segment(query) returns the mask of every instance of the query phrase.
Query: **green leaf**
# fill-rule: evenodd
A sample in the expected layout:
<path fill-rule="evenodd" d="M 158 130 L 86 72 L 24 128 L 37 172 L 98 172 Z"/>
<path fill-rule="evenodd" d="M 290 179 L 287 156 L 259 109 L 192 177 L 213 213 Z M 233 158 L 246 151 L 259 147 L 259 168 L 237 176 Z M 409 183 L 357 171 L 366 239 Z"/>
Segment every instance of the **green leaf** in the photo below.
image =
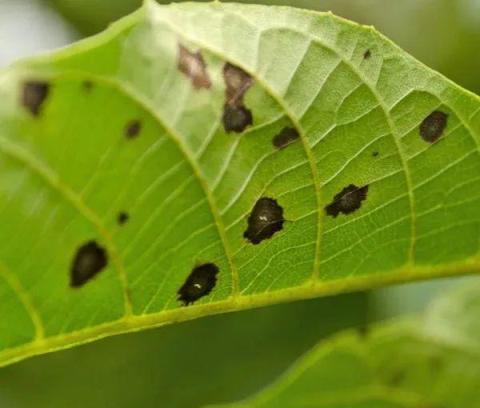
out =
<path fill-rule="evenodd" d="M 418 63 L 373 30 L 331 16 L 291 8 L 213 4 L 156 5 L 152 2 L 100 35 L 53 54 L 17 64 L 0 76 L 0 241 L 2 318 L 0 364 L 109 335 L 221 312 L 405 281 L 477 271 L 480 209 L 479 99 Z"/>
<path fill-rule="evenodd" d="M 253 398 L 242 403 L 223 405 L 221 407 L 263 407 L 372 408 L 409 408 L 426 407 L 459 408 L 467 406 L 475 407 L 480 405 L 480 392 L 477 385 L 480 380 L 480 326 L 478 322 L 480 283 L 476 281 L 434 301 L 421 317 L 381 325 L 369 333 L 346 333 L 320 344 L 301 359 L 274 384 Z"/>

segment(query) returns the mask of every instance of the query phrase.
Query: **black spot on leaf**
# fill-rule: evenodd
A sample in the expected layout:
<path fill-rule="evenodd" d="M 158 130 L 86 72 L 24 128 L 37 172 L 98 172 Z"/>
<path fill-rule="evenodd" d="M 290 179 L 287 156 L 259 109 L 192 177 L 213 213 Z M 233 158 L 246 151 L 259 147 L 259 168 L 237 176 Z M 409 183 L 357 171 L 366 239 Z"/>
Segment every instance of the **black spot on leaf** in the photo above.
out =
<path fill-rule="evenodd" d="M 292 143 L 299 138 L 299 134 L 297 130 L 291 127 L 285 127 L 279 134 L 275 136 L 273 140 L 273 144 L 276 148 L 281 149 L 285 148 L 286 147 L 290 144 Z"/>
<path fill-rule="evenodd" d="M 193 53 L 183 46 L 179 44 L 178 59 L 178 69 L 190 79 L 195 89 L 199 89 L 203 88 L 207 89 L 211 88 L 211 81 L 207 71 L 205 62 L 200 52 Z"/>
<path fill-rule="evenodd" d="M 86 92 L 90 92 L 93 88 L 94 87 L 94 83 L 93 82 L 89 80 L 84 80 L 82 84 L 83 88 Z"/>
<path fill-rule="evenodd" d="M 101 247 L 94 241 L 89 241 L 78 249 L 73 260 L 71 268 L 70 281 L 71 287 L 77 288 L 82 286 L 104 269 L 107 265 L 108 261 L 108 257 L 105 249 Z"/>
<path fill-rule="evenodd" d="M 227 132 L 234 132 L 241 133 L 245 128 L 253 123 L 253 119 L 251 111 L 244 106 L 238 106 L 240 107 L 226 105 L 224 109 L 223 117 L 222 119 L 224 127 Z"/>
<path fill-rule="evenodd" d="M 117 217 L 117 222 L 119 225 L 123 225 L 128 221 L 130 217 L 128 213 L 123 211 L 119 213 Z"/>
<path fill-rule="evenodd" d="M 379 156 L 379 152 L 378 151 L 374 151 L 372 154 L 373 157 L 378 157 Z"/>
<path fill-rule="evenodd" d="M 219 269 L 214 263 L 206 263 L 194 268 L 184 283 L 178 291 L 178 300 L 184 303 L 185 306 L 193 303 L 197 300 L 209 294 L 215 286 Z"/>
<path fill-rule="evenodd" d="M 50 87 L 49 83 L 42 81 L 26 81 L 23 85 L 21 101 L 23 106 L 29 110 L 31 114 L 35 116 L 39 116 L 41 112 L 43 104 L 47 98 L 49 93 Z"/>
<path fill-rule="evenodd" d="M 223 122 L 226 132 L 232 132 L 240 133 L 244 131 L 247 126 L 253 124 L 253 117 L 251 111 L 244 105 L 244 96 L 253 83 L 251 76 L 240 68 L 228 63 L 226 63 L 224 67 L 224 78 L 226 86 L 226 99 L 224 107 Z"/>
<path fill-rule="evenodd" d="M 326 213 L 331 216 L 336 217 L 341 213 L 345 214 L 349 214 L 357 210 L 361 207 L 361 203 L 366 199 L 368 191 L 368 184 L 362 187 L 358 187 L 352 184 L 343 189 L 341 192 L 335 195 L 334 199 L 330 204 L 325 207 Z"/>
<path fill-rule="evenodd" d="M 442 135 L 445 128 L 447 124 L 448 115 L 446 113 L 439 111 L 434 111 L 425 118 L 422 122 L 420 126 L 420 135 L 426 142 L 431 143 L 435 143 Z"/>
<path fill-rule="evenodd" d="M 132 139 L 137 137 L 139 134 L 141 130 L 141 122 L 137 120 L 132 120 L 125 126 L 125 130 L 124 131 L 125 135 L 128 139 Z"/>
<path fill-rule="evenodd" d="M 243 236 L 253 244 L 260 244 L 263 240 L 271 238 L 275 233 L 283 229 L 284 220 L 283 213 L 283 209 L 273 198 L 261 197 L 256 203 L 248 219 L 248 227 Z"/>
<path fill-rule="evenodd" d="M 369 49 L 365 51 L 364 56 L 363 54 L 364 59 L 369 59 L 371 56 L 371 50 Z"/>

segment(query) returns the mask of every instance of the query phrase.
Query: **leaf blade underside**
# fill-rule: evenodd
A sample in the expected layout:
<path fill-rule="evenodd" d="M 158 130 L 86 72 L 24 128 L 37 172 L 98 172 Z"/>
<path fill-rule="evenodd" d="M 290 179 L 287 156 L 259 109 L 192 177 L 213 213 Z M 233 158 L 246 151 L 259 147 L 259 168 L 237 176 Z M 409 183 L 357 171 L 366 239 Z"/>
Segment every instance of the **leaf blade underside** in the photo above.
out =
<path fill-rule="evenodd" d="M 1 218 L 4 224 L 0 231 L 1 289 L 6 318 L 0 339 L 0 360 L 2 365 L 24 357 L 118 333 L 221 312 L 411 280 L 477 271 L 480 186 L 478 152 L 480 129 L 480 100 L 417 62 L 373 30 L 324 14 L 279 7 L 189 4 L 160 6 L 148 3 L 143 9 L 113 26 L 107 32 L 51 55 L 16 64 L 0 76 L 0 172 Z M 108 255 L 107 265 L 79 288 L 69 287 L 70 269 L 77 250 L 92 241 Z M 219 270 L 212 287 L 184 307 L 177 294 L 192 270 L 211 263 Z M 280 208 L 275 226 L 267 238 L 268 208 L 252 242 L 245 238 L 251 212 L 263 196 Z M 426 119 L 437 110 L 447 118 L 444 126 Z M 37 83 L 32 94 L 25 96 L 25 83 Z M 286 145 L 276 143 L 281 135 L 289 135 Z"/>

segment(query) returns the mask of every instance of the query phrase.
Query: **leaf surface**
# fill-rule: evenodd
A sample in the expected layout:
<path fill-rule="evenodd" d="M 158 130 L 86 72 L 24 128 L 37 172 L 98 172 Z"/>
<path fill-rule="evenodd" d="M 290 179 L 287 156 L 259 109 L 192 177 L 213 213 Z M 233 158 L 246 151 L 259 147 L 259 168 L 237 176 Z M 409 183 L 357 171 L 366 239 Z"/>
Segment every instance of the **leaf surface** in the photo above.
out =
<path fill-rule="evenodd" d="M 0 364 L 109 335 L 221 312 L 411 280 L 478 271 L 480 203 L 480 165 L 478 147 L 480 132 L 480 100 L 411 58 L 373 30 L 326 14 L 280 7 L 209 4 L 182 4 L 161 6 L 148 2 L 142 9 L 112 26 L 104 33 L 50 55 L 19 63 L 0 75 L 0 241 L 2 326 L 0 338 Z"/>

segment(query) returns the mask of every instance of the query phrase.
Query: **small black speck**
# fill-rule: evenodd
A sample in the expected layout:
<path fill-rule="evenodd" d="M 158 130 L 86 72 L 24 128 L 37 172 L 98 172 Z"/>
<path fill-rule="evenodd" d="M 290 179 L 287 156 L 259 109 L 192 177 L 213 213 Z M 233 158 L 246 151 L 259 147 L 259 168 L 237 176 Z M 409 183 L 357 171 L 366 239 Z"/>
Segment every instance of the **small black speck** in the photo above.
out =
<path fill-rule="evenodd" d="M 184 303 L 184 305 L 188 305 L 209 294 L 215 286 L 217 281 L 217 276 L 219 269 L 214 263 L 207 263 L 195 267 L 191 272 L 184 283 L 178 291 L 178 300 Z"/>
<path fill-rule="evenodd" d="M 140 121 L 136 120 L 131 120 L 125 127 L 125 132 L 124 130 L 125 135 L 128 139 L 132 139 L 137 137 L 139 134 L 141 130 L 141 125 Z"/>
<path fill-rule="evenodd" d="M 249 126 L 253 124 L 253 119 L 251 111 L 244 106 L 234 106 L 226 105 L 224 110 L 223 119 L 222 117 L 224 127 L 226 132 L 230 133 L 231 132 L 241 133 Z"/>
<path fill-rule="evenodd" d="M 373 157 L 378 157 L 379 156 L 379 152 L 378 151 L 374 151 L 372 154 Z"/>
<path fill-rule="evenodd" d="M 371 56 L 371 50 L 369 49 L 365 51 L 364 56 L 363 54 L 364 59 L 369 59 Z"/>
<path fill-rule="evenodd" d="M 261 243 L 263 240 L 271 238 L 275 233 L 283 229 L 283 225 L 285 220 L 283 216 L 283 209 L 274 199 L 266 197 L 261 197 L 256 203 L 248 219 L 248 227 L 243 236 L 255 245 Z"/>
<path fill-rule="evenodd" d="M 442 135 L 445 128 L 447 124 L 448 115 L 446 113 L 439 111 L 434 111 L 425 118 L 422 122 L 420 126 L 420 135 L 426 142 L 431 143 L 435 143 Z"/>
<path fill-rule="evenodd" d="M 119 213 L 117 217 L 117 222 L 119 225 L 123 225 L 128 221 L 130 217 L 128 213 L 123 211 Z"/>
<path fill-rule="evenodd" d="M 94 241 L 89 241 L 78 249 L 72 262 L 70 278 L 70 286 L 76 288 L 81 287 L 100 272 L 107 266 L 108 260 L 107 252 Z"/>
<path fill-rule="evenodd" d="M 29 110 L 31 114 L 35 116 L 39 116 L 41 112 L 44 103 L 48 96 L 50 88 L 50 83 L 43 81 L 28 81 L 23 84 L 22 95 L 21 101 L 23 106 Z"/>
<path fill-rule="evenodd" d="M 299 138 L 299 134 L 297 130 L 295 128 L 289 127 L 284 127 L 281 132 L 275 136 L 272 142 L 274 146 L 278 149 L 282 149 L 286 147 L 290 144 L 297 140 Z"/>
<path fill-rule="evenodd" d="M 352 184 L 343 189 L 340 193 L 336 194 L 332 202 L 328 205 L 325 208 L 327 214 L 335 218 L 341 213 L 345 214 L 349 214 L 357 210 L 361 207 L 362 202 L 366 199 L 368 191 L 368 184 L 362 187 L 358 187 Z"/>
<path fill-rule="evenodd" d="M 94 83 L 93 82 L 89 80 L 84 80 L 82 84 L 83 88 L 86 92 L 90 92 L 93 88 L 94 87 Z"/>

